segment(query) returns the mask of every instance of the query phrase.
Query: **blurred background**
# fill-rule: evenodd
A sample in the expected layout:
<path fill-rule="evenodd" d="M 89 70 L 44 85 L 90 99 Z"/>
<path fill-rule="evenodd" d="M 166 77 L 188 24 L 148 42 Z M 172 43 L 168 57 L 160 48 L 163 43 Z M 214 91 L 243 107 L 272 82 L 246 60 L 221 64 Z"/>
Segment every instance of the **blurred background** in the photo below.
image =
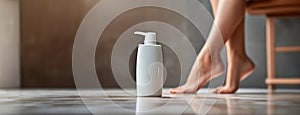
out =
<path fill-rule="evenodd" d="M 101 0 L 0 0 L 0 88 L 75 88 L 72 72 L 72 51 L 74 39 L 78 28 L 83 18 L 94 5 Z M 131 26 L 139 22 L 147 21 L 151 20 L 152 14 L 159 14 L 156 20 L 167 22 L 185 33 L 197 51 L 198 53 L 205 42 L 201 34 L 193 26 L 190 22 L 183 18 L 175 12 L 163 9 L 153 7 L 137 8 L 118 17 L 106 28 L 98 45 L 96 53 L 96 67 L 99 79 L 103 87 L 108 88 L 117 88 L 119 87 L 114 78 L 111 70 L 110 59 L 112 49 L 119 35 Z M 246 40 L 247 52 L 256 64 L 256 69 L 253 74 L 241 83 L 241 88 L 266 88 L 265 80 L 266 78 L 266 49 L 265 26 L 265 16 L 251 16 L 247 15 L 246 22 Z M 284 18 L 276 19 L 276 46 L 295 45 L 300 46 L 300 41 L 299 37 L 300 29 L 300 18 Z M 300 53 L 297 52 L 293 53 L 276 53 L 276 75 L 289 77 L 300 76 Z M 180 63 L 174 52 L 169 47 L 164 47 L 165 63 L 168 72 L 165 87 L 173 87 L 179 85 L 180 75 Z M 134 78 L 135 66 L 135 52 L 133 52 L 128 67 Z M 277 88 L 284 88 L 299 89 L 300 85 L 278 85 Z M 211 9 L 209 0 L 198 0 L 208 9 L 211 13 Z M 143 17 L 133 17 L 140 14 Z"/>

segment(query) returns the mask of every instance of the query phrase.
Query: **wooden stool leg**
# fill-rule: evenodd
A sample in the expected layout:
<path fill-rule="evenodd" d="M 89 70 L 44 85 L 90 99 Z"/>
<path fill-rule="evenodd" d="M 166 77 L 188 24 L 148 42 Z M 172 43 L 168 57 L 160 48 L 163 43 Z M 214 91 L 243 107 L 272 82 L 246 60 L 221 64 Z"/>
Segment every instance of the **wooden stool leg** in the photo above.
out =
<path fill-rule="evenodd" d="M 271 79 L 270 80 L 275 78 L 275 35 L 274 37 L 275 33 L 275 29 L 274 18 L 269 16 L 267 16 L 266 24 L 267 34 L 267 79 Z M 268 83 L 268 88 L 270 93 L 272 93 L 275 88 L 275 85 L 271 83 Z"/>

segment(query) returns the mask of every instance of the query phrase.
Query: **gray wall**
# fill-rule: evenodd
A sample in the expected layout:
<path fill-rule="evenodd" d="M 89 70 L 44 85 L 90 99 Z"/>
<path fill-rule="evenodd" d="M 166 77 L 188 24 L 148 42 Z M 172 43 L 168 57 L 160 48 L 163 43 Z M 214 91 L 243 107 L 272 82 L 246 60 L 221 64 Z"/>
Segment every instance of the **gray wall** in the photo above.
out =
<path fill-rule="evenodd" d="M 19 61 L 20 57 L 19 52 L 19 42 L 20 38 L 19 31 L 20 27 L 19 20 L 19 0 L 0 0 L 0 88 L 18 88 L 20 85 L 20 66 Z"/>
<path fill-rule="evenodd" d="M 99 0 L 20 0 L 21 12 L 21 68 L 22 72 L 21 87 L 26 88 L 66 88 L 75 87 L 72 75 L 72 53 L 73 43 L 75 36 L 77 30 L 83 17 Z"/>

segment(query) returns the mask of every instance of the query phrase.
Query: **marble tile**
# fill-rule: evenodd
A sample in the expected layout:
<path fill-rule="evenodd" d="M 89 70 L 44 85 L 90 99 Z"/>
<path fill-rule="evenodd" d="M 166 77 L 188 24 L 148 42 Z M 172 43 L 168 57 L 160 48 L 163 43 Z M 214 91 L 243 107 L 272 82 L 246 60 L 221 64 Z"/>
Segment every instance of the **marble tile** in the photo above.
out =
<path fill-rule="evenodd" d="M 63 115 L 67 114 L 78 115 L 90 115 L 95 114 L 106 115 L 113 114 L 132 115 L 165 114 L 175 115 L 176 114 L 204 114 L 202 113 L 211 114 L 228 114 L 232 115 L 239 114 L 266 114 L 270 115 L 277 114 L 294 114 L 296 115 L 300 113 L 300 91 L 283 90 L 273 94 L 268 94 L 266 90 L 260 91 L 255 89 L 249 90 L 245 89 L 239 90 L 239 92 L 235 94 L 228 94 L 224 95 L 214 94 L 207 94 L 200 91 L 196 94 L 184 94 L 172 95 L 167 93 L 165 89 L 163 97 L 137 97 L 131 94 L 135 91 L 130 89 L 131 93 L 120 90 L 113 89 L 104 91 L 106 95 L 101 95 L 98 90 L 88 90 L 80 91 L 81 95 L 80 96 L 76 90 L 70 90 L 66 89 L 64 90 L 0 90 L 0 115 L 41 115 L 50 114 L 57 115 L 55 114 Z"/>

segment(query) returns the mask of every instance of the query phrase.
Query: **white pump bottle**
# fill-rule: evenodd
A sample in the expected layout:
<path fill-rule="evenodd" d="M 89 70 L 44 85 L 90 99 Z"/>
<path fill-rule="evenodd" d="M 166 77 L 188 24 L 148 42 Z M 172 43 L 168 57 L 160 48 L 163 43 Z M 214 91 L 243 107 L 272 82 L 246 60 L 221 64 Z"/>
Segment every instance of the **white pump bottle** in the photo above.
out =
<path fill-rule="evenodd" d="M 137 92 L 137 96 L 148 96 L 152 97 L 153 96 L 157 97 L 158 96 L 162 96 L 163 78 L 163 66 L 162 68 L 163 62 L 162 48 L 161 45 L 156 45 L 156 33 L 152 32 L 136 32 L 133 34 L 141 35 L 145 36 L 145 39 L 144 44 L 139 44 L 137 56 L 136 75 Z"/>

